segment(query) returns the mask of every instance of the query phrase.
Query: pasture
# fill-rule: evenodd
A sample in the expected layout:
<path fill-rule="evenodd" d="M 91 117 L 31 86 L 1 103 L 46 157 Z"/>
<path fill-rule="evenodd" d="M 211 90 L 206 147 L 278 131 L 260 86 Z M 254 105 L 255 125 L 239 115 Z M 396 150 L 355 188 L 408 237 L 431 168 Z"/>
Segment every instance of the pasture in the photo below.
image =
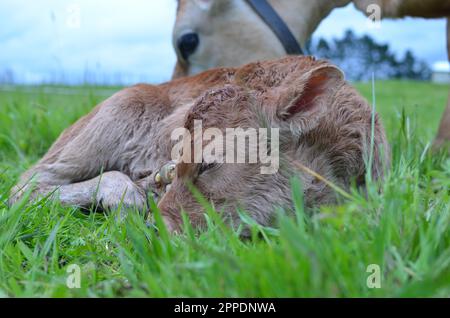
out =
<path fill-rule="evenodd" d="M 261 228 L 249 221 L 254 237 L 250 240 L 241 240 L 237 233 L 222 224 L 212 208 L 208 208 L 209 231 L 196 235 L 186 224 L 186 234 L 170 238 L 163 228 L 148 228 L 141 216 L 131 215 L 123 222 L 117 222 L 116 215 L 86 214 L 74 208 L 62 208 L 58 203 L 45 200 L 29 205 L 21 203 L 8 209 L 6 204 L 9 190 L 20 174 L 40 158 L 63 130 L 119 88 L 115 87 L 0 87 L 0 296 L 39 297 L 321 297 L 450 296 L 450 159 L 443 153 L 433 153 L 428 150 L 448 97 L 448 87 L 425 83 L 388 81 L 376 83 L 376 105 L 387 131 L 393 154 L 392 168 L 381 187 L 374 183 L 369 184 L 366 197 L 354 190 L 340 206 L 323 207 L 318 214 L 304 215 L 299 184 L 293 180 L 292 191 L 295 201 L 296 218 L 279 217 L 279 228 Z M 73 263 L 81 268 L 81 288 L 67 288 L 68 269 Z M 372 274 L 366 270 L 373 263 L 381 268 L 380 288 L 369 288 L 367 278 Z M 371 84 L 355 84 L 361 93 L 372 101 Z"/>

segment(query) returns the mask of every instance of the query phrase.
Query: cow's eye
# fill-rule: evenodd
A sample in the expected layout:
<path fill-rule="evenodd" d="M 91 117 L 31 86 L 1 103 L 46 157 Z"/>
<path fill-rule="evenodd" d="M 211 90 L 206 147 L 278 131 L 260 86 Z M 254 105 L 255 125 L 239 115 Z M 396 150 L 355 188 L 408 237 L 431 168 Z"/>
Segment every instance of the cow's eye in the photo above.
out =
<path fill-rule="evenodd" d="M 210 170 L 216 167 L 217 167 L 218 164 L 216 163 L 208 163 L 204 162 L 200 167 L 199 171 L 199 175 L 200 175 L 207 171 L 208 170 Z"/>

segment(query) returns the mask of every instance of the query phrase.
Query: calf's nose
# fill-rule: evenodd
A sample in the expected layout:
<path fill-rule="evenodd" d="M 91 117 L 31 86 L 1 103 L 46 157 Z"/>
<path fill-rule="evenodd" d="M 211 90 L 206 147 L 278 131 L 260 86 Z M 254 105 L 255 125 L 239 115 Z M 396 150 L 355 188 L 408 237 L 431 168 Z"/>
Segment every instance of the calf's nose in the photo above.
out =
<path fill-rule="evenodd" d="M 199 38 L 198 34 L 194 33 L 186 33 L 179 38 L 177 42 L 177 46 L 180 53 L 182 57 L 185 61 L 188 61 L 188 59 L 196 50 L 199 44 Z"/>

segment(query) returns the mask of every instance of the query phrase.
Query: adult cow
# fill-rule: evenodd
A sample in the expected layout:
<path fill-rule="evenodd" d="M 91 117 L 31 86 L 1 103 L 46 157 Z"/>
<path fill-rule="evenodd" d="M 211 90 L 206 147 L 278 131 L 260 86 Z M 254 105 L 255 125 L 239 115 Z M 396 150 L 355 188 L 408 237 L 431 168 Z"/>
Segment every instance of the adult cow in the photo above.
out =
<path fill-rule="evenodd" d="M 322 20 L 326 18 L 333 9 L 344 6 L 353 2 L 357 8 L 366 14 L 376 5 L 381 9 L 381 16 L 388 18 L 401 18 L 407 16 L 429 18 L 447 17 L 447 37 L 448 49 L 450 53 L 450 0 L 304 0 L 248 0 L 179 0 L 176 23 L 174 28 L 173 39 L 178 57 L 178 61 L 173 74 L 174 78 L 195 74 L 210 68 L 221 66 L 235 66 L 258 60 L 265 60 L 283 56 L 289 53 L 301 53 L 297 47 L 303 46 L 318 26 Z M 450 94 L 449 103 L 443 116 L 435 143 L 437 147 L 450 141 Z"/>

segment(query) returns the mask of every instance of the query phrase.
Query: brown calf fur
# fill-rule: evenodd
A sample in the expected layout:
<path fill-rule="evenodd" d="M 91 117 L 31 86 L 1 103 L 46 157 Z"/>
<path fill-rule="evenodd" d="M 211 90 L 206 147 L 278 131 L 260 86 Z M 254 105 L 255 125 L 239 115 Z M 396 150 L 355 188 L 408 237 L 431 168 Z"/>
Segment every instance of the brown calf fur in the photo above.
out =
<path fill-rule="evenodd" d="M 366 172 L 365 159 L 369 152 L 371 136 L 371 107 L 344 79 L 341 71 L 331 64 L 308 57 L 288 57 L 283 59 L 251 64 L 238 68 L 221 68 L 156 86 L 141 84 L 122 90 L 105 101 L 63 133 L 43 158 L 33 167 L 22 175 L 18 184 L 12 190 L 11 203 L 16 202 L 29 190 L 32 199 L 51 194 L 59 199 L 62 204 L 87 208 L 97 206 L 103 209 L 113 209 L 121 205 L 147 212 L 147 193 L 162 193 L 159 207 L 167 226 L 172 232 L 180 230 L 182 208 L 187 213 L 194 227 L 201 228 L 204 224 L 202 209 L 186 186 L 191 183 L 220 211 L 225 219 L 235 225 L 240 223 L 236 208 L 241 207 L 261 225 L 271 225 L 276 207 L 291 207 L 290 178 L 297 173 L 303 185 L 306 207 L 311 207 L 335 202 L 336 194 L 322 181 L 298 168 L 306 166 L 331 182 L 346 189 L 354 182 L 363 186 Z M 227 128 L 243 127 L 247 128 L 274 127 L 280 130 L 280 169 L 274 174 L 261 174 L 259 163 L 219 164 L 213 165 L 180 163 L 176 166 L 175 177 L 170 188 L 164 194 L 155 180 L 156 173 L 170 160 L 175 141 L 171 141 L 171 134 L 175 128 L 183 127 L 191 131 L 194 120 L 202 120 L 203 129 L 214 127 L 223 131 Z M 371 173 L 374 178 L 382 177 L 384 168 L 389 164 L 389 149 L 383 128 L 375 115 L 373 165 Z"/>

